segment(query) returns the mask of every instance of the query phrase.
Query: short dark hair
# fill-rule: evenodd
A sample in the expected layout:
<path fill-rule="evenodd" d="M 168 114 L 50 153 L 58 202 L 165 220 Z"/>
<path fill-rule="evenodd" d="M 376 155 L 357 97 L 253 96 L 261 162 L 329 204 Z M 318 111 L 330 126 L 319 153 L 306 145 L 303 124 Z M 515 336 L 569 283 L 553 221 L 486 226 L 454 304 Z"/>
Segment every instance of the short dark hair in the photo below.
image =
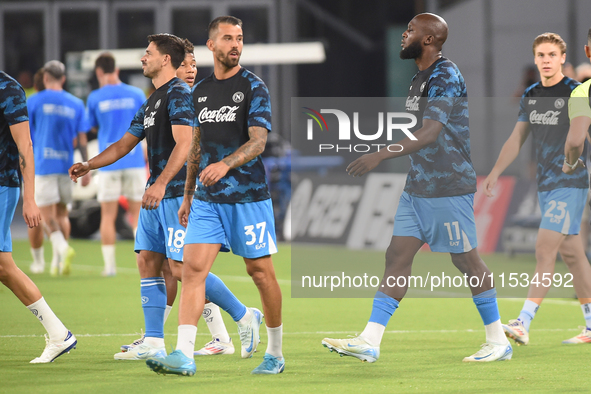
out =
<path fill-rule="evenodd" d="M 95 64 L 95 69 L 99 68 L 105 73 L 109 74 L 115 72 L 115 60 L 114 56 L 110 53 L 108 52 L 104 52 L 106 53 L 103 53 L 96 59 Z"/>
<path fill-rule="evenodd" d="M 166 33 L 162 33 L 160 34 L 154 34 L 148 36 L 148 42 L 155 44 L 158 50 L 161 54 L 169 55 L 171 58 L 171 63 L 174 69 L 178 69 L 183 61 L 185 56 L 185 47 L 183 41 L 178 37 L 174 35 Z"/>
<path fill-rule="evenodd" d="M 34 89 L 38 92 L 45 90 L 43 79 L 44 70 L 45 69 L 41 68 L 34 74 L 33 79 L 33 85 Z"/>
<path fill-rule="evenodd" d="M 588 32 L 588 42 L 591 43 L 591 27 Z"/>
<path fill-rule="evenodd" d="M 219 25 L 219 24 L 223 23 L 224 24 L 228 24 L 236 26 L 238 26 L 242 29 L 242 20 L 233 16 L 220 16 L 211 21 L 208 27 L 208 36 L 211 40 L 213 35 L 217 30 Z"/>
<path fill-rule="evenodd" d="M 194 45 L 191 41 L 186 38 L 185 37 L 182 41 L 185 49 L 185 53 L 194 53 Z"/>

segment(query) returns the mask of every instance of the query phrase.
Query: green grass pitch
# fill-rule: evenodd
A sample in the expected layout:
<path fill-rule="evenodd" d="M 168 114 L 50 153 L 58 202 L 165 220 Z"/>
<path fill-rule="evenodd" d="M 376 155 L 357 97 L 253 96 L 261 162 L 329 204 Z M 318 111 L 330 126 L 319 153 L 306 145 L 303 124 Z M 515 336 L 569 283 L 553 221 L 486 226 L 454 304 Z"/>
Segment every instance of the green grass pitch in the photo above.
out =
<path fill-rule="evenodd" d="M 0 393 L 177 393 L 192 392 L 231 393 L 324 392 L 339 393 L 368 392 L 456 393 L 461 392 L 588 392 L 591 382 L 587 368 L 591 345 L 564 346 L 560 341 L 578 334 L 577 326 L 583 324 L 581 309 L 575 299 L 550 299 L 545 302 L 532 325 L 530 346 L 515 347 L 512 361 L 483 364 L 462 364 L 462 358 L 475 352 L 484 340 L 484 332 L 480 318 L 470 298 L 409 298 L 404 300 L 387 328 L 378 362 L 371 364 L 349 357 L 340 358 L 320 345 L 324 336 L 343 337 L 361 332 L 371 311 L 371 299 L 320 299 L 292 298 L 290 280 L 291 248 L 282 244 L 274 260 L 283 295 L 285 373 L 277 376 L 252 376 L 249 372 L 260 363 L 266 346 L 266 331 L 262 328 L 260 349 L 251 359 L 241 360 L 238 350 L 234 355 L 197 358 L 197 374 L 193 377 L 163 376 L 150 372 L 143 361 L 117 361 L 112 358 L 121 345 L 136 339 L 143 324 L 139 295 L 139 280 L 131 241 L 117 244 L 118 276 L 111 278 L 101 278 L 102 260 L 99 242 L 74 240 L 71 245 L 77 250 L 71 277 L 51 278 L 48 273 L 31 276 L 55 312 L 78 338 L 78 348 L 49 364 L 30 365 L 29 361 L 39 355 L 44 347 L 43 328 L 25 307 L 4 286 L 0 286 Z M 258 292 L 246 274 L 241 259 L 229 254 L 221 254 L 213 269 L 246 305 L 260 307 Z M 14 259 L 21 268 L 29 275 L 30 253 L 27 241 L 14 241 Z M 522 300 L 500 298 L 499 305 L 503 321 L 517 317 L 522 305 Z M 453 270 L 447 255 L 420 252 L 416 263 L 435 263 Z M 177 306 L 175 305 L 165 329 L 167 348 L 176 345 Z M 196 347 L 210 339 L 204 322 L 200 321 Z M 533 269 L 535 262 L 531 256 L 518 256 L 510 261 Z M 235 325 L 225 313 L 225 322 L 236 346 L 240 344 Z M 506 256 L 484 256 L 489 265 L 508 264 Z M 348 251 L 328 248 L 314 248 L 312 252 L 334 256 Z M 382 260 L 383 252 L 355 252 Z M 47 261 L 51 247 L 46 243 Z"/>

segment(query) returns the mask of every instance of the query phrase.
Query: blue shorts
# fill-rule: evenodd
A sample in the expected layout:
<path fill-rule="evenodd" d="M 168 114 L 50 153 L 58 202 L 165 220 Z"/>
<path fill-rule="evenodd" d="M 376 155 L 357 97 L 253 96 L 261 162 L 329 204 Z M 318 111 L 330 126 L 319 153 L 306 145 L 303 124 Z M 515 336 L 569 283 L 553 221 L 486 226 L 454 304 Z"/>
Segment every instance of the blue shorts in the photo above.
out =
<path fill-rule="evenodd" d="M 209 244 L 221 244 L 221 251 L 227 252 L 231 250 L 234 254 L 248 258 L 257 258 L 277 253 L 273 208 L 271 199 L 256 202 L 244 203 L 212 203 L 195 199 L 192 204 L 187 230 L 186 244 L 204 243 Z"/>
<path fill-rule="evenodd" d="M 0 206 L 3 207 L 0 211 L 0 252 L 12 252 L 12 244 L 10 226 L 14 217 L 15 210 L 20 196 L 20 188 L 16 187 L 12 187 L 0 186 Z"/>
<path fill-rule="evenodd" d="M 474 194 L 470 194 L 458 196 L 434 198 L 423 198 L 411 196 L 404 191 L 401 196 L 395 217 L 393 236 L 411 236 L 426 242 L 434 252 L 458 253 L 468 252 L 477 246 L 477 240 L 473 206 Z"/>
<path fill-rule="evenodd" d="M 538 192 L 538 198 L 542 216 L 540 228 L 546 229 L 558 232 L 565 235 L 572 235 L 579 234 L 583 212 L 585 208 L 588 191 L 587 189 L 571 188 L 561 188 L 550 191 L 542 192 Z"/>
<path fill-rule="evenodd" d="M 153 210 L 146 210 L 142 208 L 140 211 L 134 249 L 137 254 L 142 250 L 153 251 L 164 255 L 168 258 L 178 261 L 182 261 L 185 238 L 185 228 L 179 223 L 178 214 L 179 209 L 183 200 L 183 196 L 179 197 L 163 199 L 157 209 Z"/>

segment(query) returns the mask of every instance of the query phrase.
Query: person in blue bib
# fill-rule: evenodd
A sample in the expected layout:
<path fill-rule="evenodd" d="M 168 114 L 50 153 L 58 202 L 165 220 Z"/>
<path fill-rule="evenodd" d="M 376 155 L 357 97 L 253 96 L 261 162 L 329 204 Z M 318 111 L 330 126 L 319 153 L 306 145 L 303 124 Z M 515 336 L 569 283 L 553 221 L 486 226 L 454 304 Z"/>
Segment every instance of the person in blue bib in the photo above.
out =
<path fill-rule="evenodd" d="M 101 247 L 104 263 L 103 276 L 114 276 L 116 272 L 115 245 L 116 237 L 116 229 L 115 224 L 118 212 L 120 196 L 126 196 L 132 226 L 135 234 L 146 178 L 146 163 L 141 145 L 138 145 L 128 154 L 116 162 L 99 170 L 98 177 L 98 193 L 97 198 L 101 207 L 101 220 L 100 225 Z M 103 53 L 95 60 L 95 72 L 100 88 L 90 93 L 87 100 L 87 111 L 91 130 L 97 133 L 99 152 L 103 151 L 109 146 L 119 140 L 125 133 L 134 116 L 146 99 L 144 92 L 139 88 L 123 83 L 119 78 L 119 70 L 116 66 L 114 56 L 109 53 Z"/>
<path fill-rule="evenodd" d="M 87 160 L 87 138 L 86 133 L 89 129 L 83 101 L 64 90 L 63 85 L 65 81 L 65 65 L 59 61 L 53 60 L 44 64 L 44 90 L 30 97 L 28 102 L 31 130 L 35 143 L 34 147 L 36 171 L 36 201 L 41 211 L 53 249 L 54 256 L 49 273 L 53 276 L 60 274 L 68 275 L 75 252 L 67 243 L 70 233 L 70 224 L 68 214 L 68 207 L 72 199 L 72 185 L 68 176 L 68 168 L 74 163 L 74 144 L 78 146 L 83 160 Z M 82 181 L 83 187 L 91 181 L 89 173 Z"/>

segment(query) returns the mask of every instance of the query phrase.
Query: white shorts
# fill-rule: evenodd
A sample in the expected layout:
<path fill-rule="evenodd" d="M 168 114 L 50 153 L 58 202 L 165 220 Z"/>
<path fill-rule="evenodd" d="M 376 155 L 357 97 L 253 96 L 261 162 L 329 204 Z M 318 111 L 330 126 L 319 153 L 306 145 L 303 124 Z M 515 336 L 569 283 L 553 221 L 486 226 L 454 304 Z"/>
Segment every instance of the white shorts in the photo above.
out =
<path fill-rule="evenodd" d="M 36 204 L 40 207 L 52 205 L 59 203 L 66 205 L 70 204 L 72 200 L 72 195 L 73 183 L 67 174 L 53 174 L 49 175 L 35 175 L 35 198 Z"/>
<path fill-rule="evenodd" d="M 146 168 L 130 168 L 126 169 L 109 171 L 99 171 L 98 176 L 98 187 L 97 200 L 100 202 L 108 202 L 117 201 L 121 195 L 125 196 L 128 200 L 135 201 L 141 201 L 144 193 L 147 179 Z"/>

